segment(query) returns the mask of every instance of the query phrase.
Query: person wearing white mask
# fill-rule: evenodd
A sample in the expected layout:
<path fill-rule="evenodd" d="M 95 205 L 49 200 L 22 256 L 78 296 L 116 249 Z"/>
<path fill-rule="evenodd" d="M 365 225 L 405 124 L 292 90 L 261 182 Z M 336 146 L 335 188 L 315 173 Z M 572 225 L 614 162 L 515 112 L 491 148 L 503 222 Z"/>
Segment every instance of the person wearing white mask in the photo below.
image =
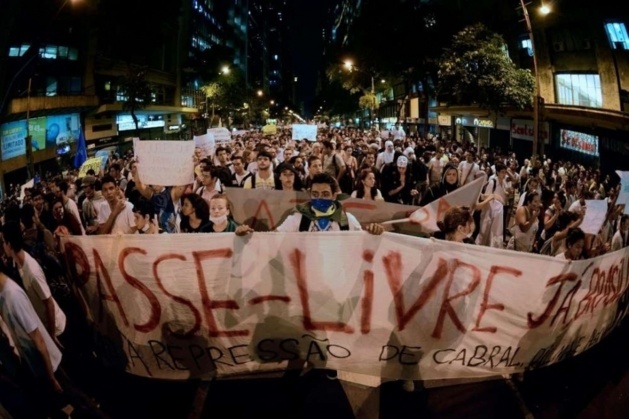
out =
<path fill-rule="evenodd" d="M 394 145 L 392 141 L 388 140 L 385 143 L 385 150 L 378 154 L 376 161 L 376 169 L 381 172 L 384 165 L 394 162 L 395 154 Z"/>

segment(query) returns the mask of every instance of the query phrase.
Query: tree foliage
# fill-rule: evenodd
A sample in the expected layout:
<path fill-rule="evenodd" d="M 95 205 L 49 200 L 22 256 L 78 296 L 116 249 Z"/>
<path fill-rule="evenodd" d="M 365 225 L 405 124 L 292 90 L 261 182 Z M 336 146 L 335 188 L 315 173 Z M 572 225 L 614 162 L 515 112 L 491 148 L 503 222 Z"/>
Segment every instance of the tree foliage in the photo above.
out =
<path fill-rule="evenodd" d="M 476 24 L 467 27 L 454 36 L 450 48 L 446 49 L 440 60 L 440 68 L 438 73 L 437 96 L 438 100 L 449 105 L 469 105 L 476 104 L 483 108 L 496 111 L 504 107 L 514 107 L 521 110 L 532 105 L 535 81 L 533 76 L 529 70 L 518 69 L 508 55 L 503 37 L 491 31 L 481 24 Z"/>
<path fill-rule="evenodd" d="M 228 120 L 237 114 L 240 115 L 249 105 L 250 100 L 248 98 L 243 75 L 237 68 L 231 68 L 229 74 L 221 74 L 212 81 L 199 88 L 205 93 L 207 102 L 207 110 L 211 110 L 211 124 L 214 120 L 214 117 L 217 113 Z"/>
<path fill-rule="evenodd" d="M 137 132 L 139 129 L 136 111 L 144 109 L 152 103 L 154 96 L 154 90 L 152 85 L 148 81 L 146 77 L 146 68 L 134 66 L 129 64 L 127 68 L 127 73 L 119 79 L 118 84 L 120 94 L 125 97 L 123 104 L 125 110 L 129 111 L 134 122 Z"/>

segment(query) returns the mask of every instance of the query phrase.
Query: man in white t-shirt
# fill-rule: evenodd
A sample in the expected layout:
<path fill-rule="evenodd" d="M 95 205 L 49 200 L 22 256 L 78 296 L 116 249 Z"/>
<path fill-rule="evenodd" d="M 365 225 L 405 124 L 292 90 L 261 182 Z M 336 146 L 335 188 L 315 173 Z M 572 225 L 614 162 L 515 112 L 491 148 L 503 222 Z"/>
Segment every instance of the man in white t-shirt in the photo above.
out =
<path fill-rule="evenodd" d="M 52 296 L 44 273 L 41 267 L 35 259 L 27 252 L 23 249 L 24 243 L 21 228 L 19 223 L 15 221 L 9 221 L 2 226 L 2 244 L 4 253 L 14 261 L 17 266 L 20 273 L 25 291 L 40 320 L 45 325 L 46 330 L 59 346 L 60 345 L 55 338 L 64 332 L 66 324 L 66 316 Z"/>
<path fill-rule="evenodd" d="M 135 220 L 132 209 L 133 205 L 125 200 L 122 192 L 117 185 L 115 179 L 109 175 L 105 175 L 102 180 L 102 194 L 107 202 L 102 203 L 98 211 L 98 226 L 99 224 L 98 234 L 133 234 L 136 230 Z"/>
<path fill-rule="evenodd" d="M 12 339 L 21 358 L 24 363 L 34 377 L 48 378 L 53 392 L 61 393 L 62 389 L 54 374 L 60 364 L 62 356 L 61 352 L 55 344 L 36 313 L 25 292 L 18 284 L 9 278 L 4 270 L 4 266 L 0 266 L 0 315 L 10 331 Z"/>
<path fill-rule="evenodd" d="M 460 186 L 463 186 L 467 184 L 471 183 L 479 177 L 483 176 L 483 172 L 481 170 L 479 165 L 475 161 L 475 151 L 465 151 L 465 160 L 459 163 L 458 168 L 459 174 Z"/>

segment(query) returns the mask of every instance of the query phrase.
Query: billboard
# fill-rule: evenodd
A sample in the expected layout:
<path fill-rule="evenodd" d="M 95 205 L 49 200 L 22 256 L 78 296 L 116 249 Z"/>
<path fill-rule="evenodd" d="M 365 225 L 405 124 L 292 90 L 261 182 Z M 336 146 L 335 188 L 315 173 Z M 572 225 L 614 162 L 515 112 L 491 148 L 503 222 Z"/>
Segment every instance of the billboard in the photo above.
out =
<path fill-rule="evenodd" d="M 11 122 L 0 125 L 0 140 L 2 152 L 2 160 L 6 160 L 12 158 L 25 154 L 26 121 L 26 120 L 17 121 Z"/>
<path fill-rule="evenodd" d="M 72 143 L 78 139 L 80 127 L 79 114 L 67 114 L 63 115 L 46 116 L 46 147 L 55 147 L 60 144 L 66 142 Z"/>
<path fill-rule="evenodd" d="M 26 136 L 30 133 L 32 140 L 32 151 L 38 151 L 47 148 L 56 148 L 58 144 L 75 142 L 78 138 L 80 127 L 80 118 L 78 113 L 69 114 L 55 115 L 28 119 L 28 131 L 26 120 L 22 120 L 5 123 L 0 125 L 0 142 L 2 151 L 1 156 L 3 161 L 23 155 L 26 153 Z"/>
<path fill-rule="evenodd" d="M 560 147 L 566 149 L 597 157 L 599 156 L 599 141 L 598 136 L 588 134 L 565 129 L 560 129 Z"/>

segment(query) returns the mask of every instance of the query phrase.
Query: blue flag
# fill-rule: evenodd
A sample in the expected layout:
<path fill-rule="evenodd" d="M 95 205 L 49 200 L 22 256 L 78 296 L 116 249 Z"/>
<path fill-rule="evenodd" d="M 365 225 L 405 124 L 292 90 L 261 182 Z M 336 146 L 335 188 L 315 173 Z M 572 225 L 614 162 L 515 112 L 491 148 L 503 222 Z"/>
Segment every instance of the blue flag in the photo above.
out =
<path fill-rule="evenodd" d="M 76 151 L 74 158 L 73 164 L 76 169 L 80 168 L 83 163 L 87 160 L 87 148 L 85 139 L 82 128 L 79 131 L 79 136 Z"/>

